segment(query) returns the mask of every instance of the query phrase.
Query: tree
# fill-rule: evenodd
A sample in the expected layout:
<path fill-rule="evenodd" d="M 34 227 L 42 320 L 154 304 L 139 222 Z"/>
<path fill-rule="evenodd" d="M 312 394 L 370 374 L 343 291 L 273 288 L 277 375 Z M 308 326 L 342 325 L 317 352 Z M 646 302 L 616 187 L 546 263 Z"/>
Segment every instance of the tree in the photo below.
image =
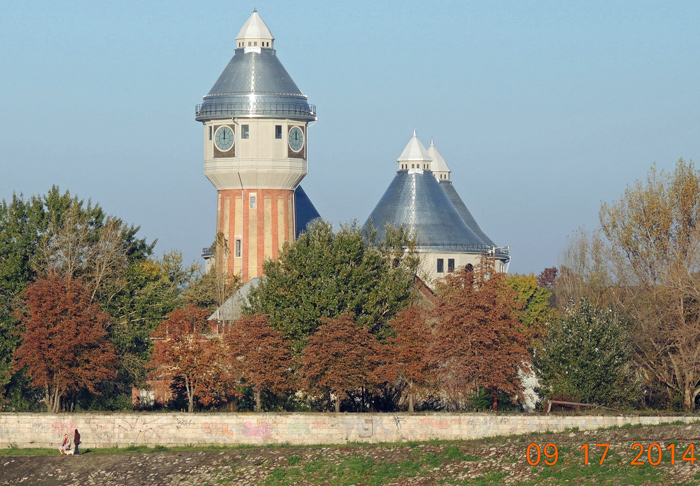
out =
<path fill-rule="evenodd" d="M 18 376 L 11 376 L 9 358 L 18 345 L 16 331 L 18 323 L 12 312 L 21 305 L 21 292 L 35 278 L 61 276 L 67 279 L 79 280 L 90 293 L 91 299 L 115 317 L 115 308 L 110 306 L 110 302 L 129 285 L 129 268 L 145 260 L 151 252 L 154 245 L 136 237 L 139 228 L 127 225 L 117 218 L 107 216 L 99 206 L 83 201 L 67 192 L 61 193 L 55 185 L 47 194 L 26 199 L 15 194 L 10 202 L 0 202 L 0 332 L 0 365 L 0 387 L 12 378 L 12 383 L 20 384 L 25 381 Z M 17 397 L 17 389 L 10 394 Z"/>
<path fill-rule="evenodd" d="M 631 317 L 634 326 L 633 341 L 636 362 L 644 376 L 662 383 L 671 391 L 682 395 L 685 409 L 694 410 L 696 397 L 700 394 L 700 179 L 700 175 L 693 164 L 680 160 L 673 172 L 658 171 L 652 166 L 645 182 L 637 181 L 632 187 L 628 187 L 620 200 L 612 204 L 603 204 L 600 211 L 601 229 L 608 243 L 607 252 L 610 276 L 616 283 L 615 303 Z"/>
<path fill-rule="evenodd" d="M 427 359 L 427 352 L 429 348 L 431 331 L 426 322 L 425 311 L 418 306 L 410 306 L 398 313 L 388 324 L 395 333 L 384 342 L 386 363 L 378 369 L 378 374 L 390 382 L 398 380 L 406 385 L 409 403 L 408 408 L 409 413 L 414 413 L 414 401 L 416 389 L 427 384 L 431 375 L 432 368 Z"/>
<path fill-rule="evenodd" d="M 521 324 L 519 328 L 528 341 L 528 349 L 532 349 L 535 343 L 546 334 L 546 325 L 556 317 L 556 310 L 551 308 L 549 302 L 552 294 L 547 289 L 540 286 L 537 279 L 533 274 L 527 275 L 514 274 L 506 277 L 506 285 L 515 292 L 517 318 Z"/>
<path fill-rule="evenodd" d="M 436 365 L 436 373 L 439 384 L 457 397 L 466 391 L 476 392 L 481 388 L 488 390 L 494 398 L 494 408 L 499 391 L 522 397 L 523 388 L 518 375 L 518 370 L 528 370 L 529 355 L 526 348 L 528 341 L 520 329 L 520 323 L 515 316 L 519 305 L 514 291 L 508 288 L 503 274 L 494 274 L 488 265 L 481 265 L 473 271 L 466 269 L 448 275 L 440 289 L 434 312 L 433 339 L 429 352 L 430 359 Z"/>
<path fill-rule="evenodd" d="M 44 388 L 46 402 L 50 412 L 55 413 L 60 410 L 61 398 L 69 391 L 85 388 L 94 393 L 98 383 L 114 377 L 114 369 L 117 363 L 117 357 L 103 327 L 109 316 L 101 312 L 96 304 L 91 302 L 89 293 L 78 280 L 50 277 L 36 280 L 26 288 L 24 300 L 27 309 L 16 314 L 21 319 L 20 344 L 14 353 L 15 369 L 24 368 L 35 386 Z"/>
<path fill-rule="evenodd" d="M 184 309 L 174 309 L 152 334 L 154 341 L 154 350 L 151 361 L 155 369 L 152 373 L 153 378 L 174 380 L 179 378 L 188 398 L 188 412 L 193 412 L 195 398 L 199 398 L 205 404 L 213 402 L 218 391 L 212 388 L 221 374 L 220 348 L 218 338 L 206 338 L 205 334 L 209 329 L 206 311 L 191 304 Z"/>
<path fill-rule="evenodd" d="M 263 314 L 258 314 L 251 316 L 244 316 L 237 320 L 224 334 L 224 340 L 226 347 L 226 353 L 230 362 L 230 366 L 239 383 L 243 383 L 253 387 L 255 398 L 255 412 L 261 412 L 261 392 L 268 392 L 279 393 L 291 390 L 293 381 L 292 371 L 292 356 L 289 343 L 284 339 L 281 332 L 271 327 L 267 316 Z"/>
<path fill-rule="evenodd" d="M 20 198 L 14 194 L 10 203 L 3 200 L 0 204 L 0 388 L 4 388 L 11 381 L 12 355 L 19 344 L 18 323 L 12 313 L 21 303 L 21 295 L 29 281 L 35 279 L 35 273 L 30 263 L 32 256 L 36 252 L 37 242 L 35 237 L 39 220 L 37 212 Z"/>
<path fill-rule="evenodd" d="M 596 308 L 585 298 L 579 303 L 569 308 L 564 317 L 549 324 L 549 335 L 537 346 L 533 361 L 542 391 L 547 398 L 555 398 L 609 406 L 626 406 L 639 397 L 633 371 L 628 321 L 612 308 Z"/>
<path fill-rule="evenodd" d="M 395 250 L 399 243 L 382 246 L 373 246 L 371 237 L 367 240 L 363 237 L 362 232 L 355 224 L 342 226 L 335 234 L 330 223 L 319 221 L 308 226 L 306 232 L 301 234 L 296 242 L 286 245 L 277 261 L 267 260 L 263 266 L 265 278 L 250 294 L 247 314 L 264 313 L 270 316 L 270 325 L 281 330 L 291 343 L 295 354 L 299 355 L 310 337 L 314 334 L 324 318 L 335 318 L 345 313 L 354 313 L 359 324 L 379 335 L 386 333 L 388 320 L 407 305 L 412 296 L 416 261 L 405 249 L 399 255 Z"/>
<path fill-rule="evenodd" d="M 181 253 L 174 251 L 165 254 L 160 258 L 150 257 L 142 261 L 135 262 L 129 266 L 124 277 L 124 284 L 120 291 L 103 306 L 113 318 L 108 323 L 107 327 L 111 341 L 120 357 L 119 381 L 125 388 L 122 392 L 130 394 L 132 385 L 142 385 L 146 377 L 146 366 L 153 349 L 151 334 L 158 326 L 164 317 L 182 304 L 179 299 L 181 292 L 187 286 L 198 268 L 195 264 L 183 269 Z"/>
<path fill-rule="evenodd" d="M 212 313 L 222 306 L 231 296 L 235 294 L 242 285 L 239 276 L 229 273 L 226 269 L 224 263 L 228 261 L 228 253 L 229 245 L 223 233 L 219 232 L 215 241 L 209 249 L 216 256 L 214 265 L 207 271 L 203 273 L 199 272 L 184 291 L 182 297 L 185 302 L 192 303 Z"/>
<path fill-rule="evenodd" d="M 312 393 L 330 393 L 335 395 L 335 411 L 339 414 L 341 401 L 350 397 L 350 394 L 364 388 L 375 389 L 379 381 L 376 371 L 381 361 L 381 351 L 376 340 L 366 327 L 356 323 L 351 313 L 344 313 L 336 319 L 322 318 L 323 323 L 309 341 L 303 351 L 301 372 L 305 388 Z"/>

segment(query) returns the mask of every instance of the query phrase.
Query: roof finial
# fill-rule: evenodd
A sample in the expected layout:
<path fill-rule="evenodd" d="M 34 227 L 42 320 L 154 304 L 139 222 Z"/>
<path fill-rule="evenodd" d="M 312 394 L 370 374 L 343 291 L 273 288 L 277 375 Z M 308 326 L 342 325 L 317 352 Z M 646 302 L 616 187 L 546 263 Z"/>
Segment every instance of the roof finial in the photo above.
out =
<path fill-rule="evenodd" d="M 434 146 L 434 139 L 432 136 L 431 139 L 430 145 L 433 146 Z"/>
<path fill-rule="evenodd" d="M 415 127 L 413 131 L 413 136 L 415 137 L 417 136 Z"/>
<path fill-rule="evenodd" d="M 254 13 L 257 12 L 257 8 L 255 6 L 254 9 Z"/>

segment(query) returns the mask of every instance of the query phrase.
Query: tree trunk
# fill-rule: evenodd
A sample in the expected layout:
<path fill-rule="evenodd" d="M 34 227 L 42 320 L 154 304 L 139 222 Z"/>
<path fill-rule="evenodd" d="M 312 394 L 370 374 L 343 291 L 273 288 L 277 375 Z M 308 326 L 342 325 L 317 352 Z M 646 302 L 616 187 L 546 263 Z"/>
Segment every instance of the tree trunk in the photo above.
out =
<path fill-rule="evenodd" d="M 255 388 L 254 390 L 255 404 L 255 412 L 260 414 L 261 410 L 261 393 L 259 389 Z"/>
<path fill-rule="evenodd" d="M 340 397 L 338 396 L 336 396 L 335 405 L 335 411 L 336 413 L 340 413 Z"/>
<path fill-rule="evenodd" d="M 408 395 L 409 399 L 409 403 L 408 412 L 413 414 L 414 410 L 414 403 L 413 388 L 413 384 L 411 381 L 409 384 L 409 391 Z"/>
<path fill-rule="evenodd" d="M 684 408 L 688 411 L 692 412 L 694 409 L 694 388 L 687 383 L 684 388 Z"/>
<path fill-rule="evenodd" d="M 497 403 L 498 393 L 496 388 L 492 393 L 493 395 L 493 411 L 496 412 L 497 412 L 498 402 Z"/>

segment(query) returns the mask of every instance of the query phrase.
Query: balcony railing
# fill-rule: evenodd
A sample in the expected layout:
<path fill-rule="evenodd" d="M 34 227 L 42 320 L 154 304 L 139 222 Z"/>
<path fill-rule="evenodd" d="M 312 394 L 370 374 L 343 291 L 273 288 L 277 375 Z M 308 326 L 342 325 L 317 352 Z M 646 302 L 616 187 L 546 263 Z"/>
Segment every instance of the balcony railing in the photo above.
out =
<path fill-rule="evenodd" d="M 282 102 L 278 103 L 272 102 L 259 101 L 254 103 L 246 102 L 212 103 L 200 104 L 196 105 L 196 112 L 195 119 L 199 121 L 214 118 L 241 116 L 246 116 L 253 117 L 260 116 L 283 117 L 295 117 L 312 119 L 316 119 L 316 109 L 315 105 L 305 103 L 301 104 L 293 104 L 289 102 Z"/>

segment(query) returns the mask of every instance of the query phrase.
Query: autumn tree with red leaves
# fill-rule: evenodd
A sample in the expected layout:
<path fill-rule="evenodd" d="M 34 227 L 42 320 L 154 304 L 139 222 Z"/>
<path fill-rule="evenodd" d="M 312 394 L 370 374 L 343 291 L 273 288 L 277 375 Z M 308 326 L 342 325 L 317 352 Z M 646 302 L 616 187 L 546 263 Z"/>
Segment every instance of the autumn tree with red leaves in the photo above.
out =
<path fill-rule="evenodd" d="M 379 381 L 376 371 L 381 361 L 381 350 L 379 344 L 366 327 L 356 324 L 353 313 L 343 313 L 337 319 L 321 318 L 322 324 L 309 340 L 302 353 L 302 372 L 304 387 L 311 393 L 330 393 L 336 396 L 335 407 L 336 414 L 340 412 L 340 404 L 342 400 L 348 398 L 350 394 L 363 388 L 376 388 Z"/>
<path fill-rule="evenodd" d="M 457 395 L 463 391 L 485 389 L 493 394 L 495 410 L 498 391 L 522 397 L 523 387 L 518 376 L 518 370 L 527 370 L 530 357 L 527 351 L 527 339 L 519 329 L 516 294 L 507 287 L 504 274 L 492 273 L 486 264 L 471 271 L 465 270 L 449 275 L 441 288 L 434 312 L 435 321 L 433 339 L 430 351 L 430 359 L 437 367 L 436 372 L 439 383 Z"/>
<path fill-rule="evenodd" d="M 261 412 L 261 392 L 279 393 L 289 391 L 292 387 L 292 357 L 290 344 L 283 336 L 282 332 L 271 327 L 268 316 L 264 314 L 256 314 L 252 316 L 243 316 L 234 323 L 224 336 L 230 367 L 236 377 L 236 382 L 242 382 L 253 387 L 255 399 L 255 412 Z"/>
<path fill-rule="evenodd" d="M 90 294 L 78 280 L 52 276 L 36 280 L 27 286 L 24 295 L 25 309 L 15 314 L 21 321 L 19 336 L 21 343 L 14 353 L 15 370 L 25 368 L 27 375 L 35 386 L 44 388 L 48 412 L 55 413 L 60 411 L 62 398 L 68 391 L 76 391 L 84 388 L 97 394 L 96 385 L 114 377 L 118 360 L 104 326 L 110 316 L 99 310 L 98 305 L 92 302 Z"/>
<path fill-rule="evenodd" d="M 385 344 L 386 350 L 386 363 L 379 368 L 378 373 L 389 382 L 400 381 L 407 387 L 408 402 L 408 412 L 414 412 L 414 400 L 417 388 L 428 382 L 432 368 L 427 358 L 427 353 L 429 348 L 431 332 L 429 327 L 426 323 L 425 311 L 421 308 L 416 306 L 411 306 L 398 313 L 389 323 L 395 334 L 387 339 Z"/>
<path fill-rule="evenodd" d="M 222 350 L 218 338 L 209 338 L 205 335 L 209 329 L 206 311 L 191 304 L 184 309 L 177 309 L 171 312 L 152 334 L 154 341 L 154 351 L 150 363 L 156 368 L 150 375 L 155 378 L 177 380 L 178 385 L 184 388 L 188 401 L 188 412 L 194 412 L 195 396 L 201 404 L 207 405 L 224 399 L 226 393 L 221 390 L 221 362 Z"/>

